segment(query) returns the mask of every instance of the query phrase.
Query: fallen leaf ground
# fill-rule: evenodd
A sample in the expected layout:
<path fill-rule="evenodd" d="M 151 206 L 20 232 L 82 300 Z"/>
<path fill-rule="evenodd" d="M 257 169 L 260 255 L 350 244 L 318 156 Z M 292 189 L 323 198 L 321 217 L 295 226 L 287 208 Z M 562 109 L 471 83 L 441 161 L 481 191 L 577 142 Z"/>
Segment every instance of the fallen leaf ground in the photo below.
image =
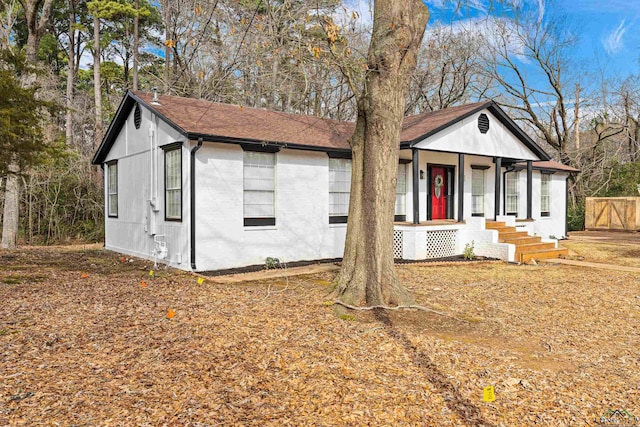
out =
<path fill-rule="evenodd" d="M 640 416 L 640 274 L 560 266 L 516 266 L 499 263 L 450 266 L 398 266 L 399 275 L 420 303 L 468 321 L 464 322 L 423 312 L 358 313 L 353 320 L 342 320 L 324 303 L 332 277 L 330 273 L 230 285 L 215 284 L 209 277 L 200 285 L 194 275 L 162 268 L 149 277 L 150 262 L 121 260 L 121 256 L 94 248 L 70 248 L 39 248 L 0 252 L 0 425 L 265 426 L 481 426 L 592 426 L 607 409 L 623 409 Z M 495 385 L 495 402 L 483 402 L 483 387 Z"/>

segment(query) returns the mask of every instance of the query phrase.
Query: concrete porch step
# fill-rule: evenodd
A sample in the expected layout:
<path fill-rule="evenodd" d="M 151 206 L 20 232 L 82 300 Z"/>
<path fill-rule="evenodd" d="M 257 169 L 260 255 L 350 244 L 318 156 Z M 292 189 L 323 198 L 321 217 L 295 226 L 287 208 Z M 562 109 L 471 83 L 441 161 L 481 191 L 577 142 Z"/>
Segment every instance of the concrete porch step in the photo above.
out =
<path fill-rule="evenodd" d="M 534 251 L 524 253 L 520 254 L 520 258 L 519 261 L 522 263 L 529 263 L 533 260 L 537 261 L 543 259 L 557 258 L 563 256 L 568 256 L 569 251 L 565 248 L 558 248 L 556 249 L 542 249 Z M 518 261 L 518 258 L 516 255 L 516 261 Z"/>

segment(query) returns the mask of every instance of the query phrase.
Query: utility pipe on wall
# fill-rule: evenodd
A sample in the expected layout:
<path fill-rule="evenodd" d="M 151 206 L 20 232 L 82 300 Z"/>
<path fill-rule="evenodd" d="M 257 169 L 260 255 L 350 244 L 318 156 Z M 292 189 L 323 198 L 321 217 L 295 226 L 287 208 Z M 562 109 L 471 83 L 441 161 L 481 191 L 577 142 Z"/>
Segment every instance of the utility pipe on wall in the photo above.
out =
<path fill-rule="evenodd" d="M 196 183 L 195 181 L 196 177 L 195 168 L 196 164 L 195 157 L 197 152 L 201 147 L 203 142 L 203 138 L 198 138 L 197 145 L 192 148 L 190 152 L 190 254 L 191 268 L 194 272 L 196 269 L 196 211 L 195 213 L 196 205 Z"/>

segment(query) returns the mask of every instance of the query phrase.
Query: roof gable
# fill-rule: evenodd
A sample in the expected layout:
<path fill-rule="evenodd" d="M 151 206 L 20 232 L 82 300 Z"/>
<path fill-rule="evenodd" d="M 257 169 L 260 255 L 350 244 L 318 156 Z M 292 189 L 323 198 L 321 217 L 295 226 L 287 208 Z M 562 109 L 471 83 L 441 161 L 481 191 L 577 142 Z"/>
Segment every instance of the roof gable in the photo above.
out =
<path fill-rule="evenodd" d="M 187 138 L 193 140 L 201 138 L 207 141 L 258 144 L 273 144 L 305 150 L 334 151 L 350 152 L 349 139 L 355 128 L 355 123 L 338 121 L 311 116 L 278 112 L 167 95 L 160 95 L 157 103 L 153 102 L 153 96 L 147 93 L 127 91 L 92 161 L 93 164 L 102 164 L 133 106 L 138 102 L 156 114 L 164 121 Z M 454 107 L 404 118 L 401 136 L 401 148 L 408 148 L 483 109 L 488 109 L 521 141 L 542 160 L 548 160 L 549 156 L 539 147 L 492 101 L 488 101 Z"/>
<path fill-rule="evenodd" d="M 437 131 L 429 134 L 425 137 L 414 142 L 412 146 L 419 149 L 444 152 L 460 153 L 485 156 L 498 157 L 508 160 L 529 160 L 536 161 L 541 160 L 540 153 L 512 132 L 487 108 L 475 111 Z M 485 133 L 478 128 L 482 118 L 489 125 Z"/>

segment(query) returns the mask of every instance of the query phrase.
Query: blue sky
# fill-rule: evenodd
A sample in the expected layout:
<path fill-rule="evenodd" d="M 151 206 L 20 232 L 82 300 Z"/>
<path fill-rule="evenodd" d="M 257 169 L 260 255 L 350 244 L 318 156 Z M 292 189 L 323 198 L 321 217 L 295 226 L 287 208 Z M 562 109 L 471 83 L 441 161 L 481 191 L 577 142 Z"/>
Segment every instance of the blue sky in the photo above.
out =
<path fill-rule="evenodd" d="M 467 20 L 477 19 L 488 14 L 504 16 L 505 2 L 517 3 L 530 10 L 541 14 L 544 19 L 559 18 L 572 29 L 579 39 L 575 54 L 587 69 L 594 71 L 603 66 L 608 76 L 624 78 L 632 74 L 640 74 L 640 0 L 502 0 L 459 0 L 463 6 L 454 12 L 452 5 L 457 4 L 456 0 L 422 0 L 429 6 L 431 14 L 430 25 L 440 24 L 447 25 L 461 23 Z M 347 5 L 358 10 L 365 23 L 371 19 L 368 15 L 373 0 L 346 0 Z M 489 9 L 489 4 L 493 4 L 493 10 Z"/>
<path fill-rule="evenodd" d="M 640 72 L 640 0 L 516 0 L 524 7 L 540 14 L 545 19 L 559 18 L 578 36 L 579 40 L 575 54 L 588 69 L 594 69 L 602 65 L 607 75 L 622 78 Z M 446 0 L 424 0 L 430 8 L 431 14 L 430 26 L 436 23 L 447 25 L 492 14 L 500 14 L 502 6 L 495 6 L 493 11 L 487 8 L 488 0 L 471 0 L 463 1 L 465 6 L 456 11 L 452 10 L 451 2 Z"/>

